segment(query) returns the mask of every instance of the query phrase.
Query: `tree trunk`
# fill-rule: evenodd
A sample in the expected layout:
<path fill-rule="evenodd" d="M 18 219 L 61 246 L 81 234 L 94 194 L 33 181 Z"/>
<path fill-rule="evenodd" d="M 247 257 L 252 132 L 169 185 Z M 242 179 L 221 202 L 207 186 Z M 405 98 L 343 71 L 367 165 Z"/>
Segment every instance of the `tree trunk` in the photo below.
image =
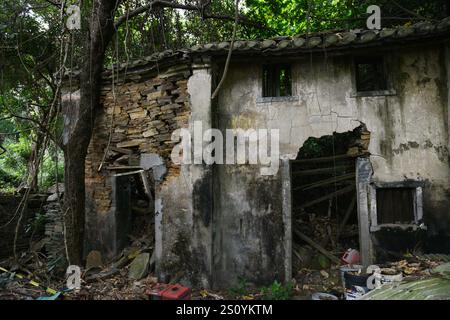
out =
<path fill-rule="evenodd" d="M 99 105 L 101 81 L 105 52 L 114 32 L 113 19 L 117 1 L 105 0 L 94 0 L 92 9 L 83 11 L 93 13 L 89 19 L 85 40 L 86 47 L 82 48 L 84 57 L 80 75 L 80 98 L 79 109 L 65 115 L 71 123 L 65 130 L 65 139 L 63 145 L 65 160 L 65 213 L 64 220 L 66 231 L 66 242 L 70 264 L 81 265 L 83 253 L 84 230 L 85 224 L 85 160 L 93 129 L 96 111 Z"/>
<path fill-rule="evenodd" d="M 31 155 L 28 161 L 27 171 L 28 173 L 28 179 L 27 184 L 28 188 L 32 191 L 36 191 L 38 186 L 39 166 L 39 160 L 38 160 L 40 149 L 42 145 L 44 139 L 44 135 L 38 131 L 36 141 L 32 143 L 31 151 Z"/>

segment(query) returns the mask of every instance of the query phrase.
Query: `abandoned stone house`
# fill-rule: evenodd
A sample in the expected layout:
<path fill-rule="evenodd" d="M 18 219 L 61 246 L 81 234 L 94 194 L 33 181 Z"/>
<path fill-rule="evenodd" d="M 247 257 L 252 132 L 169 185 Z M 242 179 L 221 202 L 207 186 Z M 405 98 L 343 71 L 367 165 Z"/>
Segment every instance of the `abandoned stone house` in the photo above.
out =
<path fill-rule="evenodd" d="M 148 214 L 154 221 L 154 254 L 157 275 L 164 278 L 182 272 L 183 279 L 194 285 L 221 287 L 232 285 L 241 277 L 257 284 L 292 278 L 294 230 L 298 212 L 327 199 L 345 195 L 339 209 L 340 220 L 354 196 L 354 224 L 358 226 L 357 243 L 364 264 L 377 262 L 376 248 L 382 242 L 376 235 L 402 230 L 425 233 L 426 250 L 447 250 L 450 231 L 449 127 L 450 77 L 450 19 L 435 24 L 423 23 L 391 29 L 320 33 L 255 41 L 235 41 L 228 73 L 216 99 L 211 100 L 211 95 L 220 79 L 230 42 L 199 45 L 186 50 L 166 51 L 104 72 L 103 109 L 99 110 L 86 162 L 86 252 L 99 249 L 105 257 L 113 257 L 127 245 L 130 230 L 131 208 L 135 203 L 131 179 L 142 176 L 152 207 Z M 193 121 L 202 121 L 203 128 L 279 129 L 280 170 L 274 175 L 260 175 L 260 165 L 173 164 L 170 157 L 174 144 L 170 135 L 178 128 L 192 128 Z M 302 157 L 301 150 L 306 141 L 322 137 L 332 137 L 336 143 L 330 157 Z M 63 108 L 76 108 L 78 92 L 74 83 L 63 90 Z M 303 181 L 310 187 L 332 184 L 331 194 L 306 194 Z M 353 134 L 352 144 L 338 145 L 340 134 Z"/>

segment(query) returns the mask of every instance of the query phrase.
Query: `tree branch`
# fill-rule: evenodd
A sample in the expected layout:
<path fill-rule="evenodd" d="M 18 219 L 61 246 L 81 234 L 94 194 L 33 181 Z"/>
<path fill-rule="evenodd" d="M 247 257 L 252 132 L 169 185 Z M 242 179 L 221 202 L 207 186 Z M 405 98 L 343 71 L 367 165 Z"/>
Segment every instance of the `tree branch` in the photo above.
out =
<path fill-rule="evenodd" d="M 126 20 L 137 16 L 149 10 L 151 10 L 157 7 L 163 8 L 167 8 L 180 9 L 188 11 L 197 11 L 202 12 L 202 6 L 187 5 L 181 4 L 174 2 L 170 2 L 162 0 L 155 0 L 144 6 L 140 7 L 121 16 L 117 20 L 114 25 L 116 31 Z M 235 21 L 235 17 L 226 15 L 210 14 L 204 13 L 203 19 L 213 19 L 227 21 Z M 248 20 L 245 16 L 238 16 L 237 20 L 239 24 L 243 24 L 259 28 L 263 27 L 262 26 L 253 22 Z"/>
<path fill-rule="evenodd" d="M 52 133 L 48 130 L 48 128 L 38 121 L 34 119 L 27 117 L 22 116 L 14 114 L 12 114 L 12 118 L 13 117 L 27 121 L 29 121 L 37 125 L 38 127 L 42 132 L 47 134 L 48 136 L 55 144 L 56 145 L 62 149 L 62 144 L 56 140 Z"/>
<path fill-rule="evenodd" d="M 46 2 L 58 8 L 62 7 L 61 6 L 61 3 L 58 2 L 53 0 L 45 0 Z"/>
<path fill-rule="evenodd" d="M 405 12 L 414 16 L 420 19 L 424 20 L 428 20 L 428 19 L 415 12 L 408 9 L 402 6 L 394 0 L 391 0 L 392 3 L 399 8 Z"/>
<path fill-rule="evenodd" d="M 233 33 L 232 38 L 225 65 L 223 74 L 220 81 L 218 85 L 214 91 L 211 97 L 211 101 L 212 99 L 213 101 L 218 94 L 223 83 L 224 82 L 227 75 L 228 70 L 232 52 L 235 40 L 238 21 L 238 14 L 239 8 L 238 10 L 239 2 L 241 0 L 236 0 L 235 17 L 235 21 L 233 29 Z"/>

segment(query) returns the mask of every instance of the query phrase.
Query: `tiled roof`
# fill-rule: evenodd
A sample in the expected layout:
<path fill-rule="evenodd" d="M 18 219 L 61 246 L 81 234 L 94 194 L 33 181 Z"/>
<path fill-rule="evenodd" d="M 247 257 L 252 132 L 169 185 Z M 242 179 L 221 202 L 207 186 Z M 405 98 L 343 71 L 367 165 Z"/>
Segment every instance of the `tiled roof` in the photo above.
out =
<path fill-rule="evenodd" d="M 433 38 L 447 38 L 450 34 L 450 17 L 434 23 L 430 22 L 420 22 L 412 25 L 393 28 L 384 28 L 380 30 L 355 30 L 335 32 L 326 32 L 310 34 L 304 34 L 291 37 L 278 37 L 262 40 L 238 40 L 234 42 L 233 51 L 233 57 L 250 54 L 277 55 L 292 53 L 331 50 L 338 50 L 387 44 L 402 43 L 410 41 Z M 178 50 L 168 50 L 156 53 L 146 57 L 126 63 L 122 63 L 118 66 L 121 70 L 125 68 L 132 73 L 138 73 L 137 70 L 149 66 L 158 67 L 158 64 L 167 64 L 171 65 L 186 61 L 196 56 L 207 55 L 213 56 L 224 55 L 228 52 L 231 41 L 196 45 L 190 48 Z M 111 76 L 111 68 L 104 71 L 106 77 Z"/>

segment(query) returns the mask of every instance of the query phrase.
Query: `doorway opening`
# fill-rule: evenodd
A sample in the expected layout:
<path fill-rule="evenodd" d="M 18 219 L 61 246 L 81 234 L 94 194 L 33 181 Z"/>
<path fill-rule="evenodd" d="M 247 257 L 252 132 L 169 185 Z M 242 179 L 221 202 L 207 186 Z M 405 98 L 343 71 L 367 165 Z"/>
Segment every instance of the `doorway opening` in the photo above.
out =
<path fill-rule="evenodd" d="M 112 171 L 113 180 L 115 185 L 114 192 L 112 199 L 112 206 L 115 211 L 114 217 L 115 221 L 115 255 L 119 254 L 124 250 L 138 248 L 143 252 L 153 253 L 155 242 L 155 181 L 153 175 L 153 169 L 147 170 L 140 165 L 139 160 L 139 156 L 135 154 L 131 154 L 122 162 L 117 161 L 112 165 L 107 168 Z"/>
<path fill-rule="evenodd" d="M 363 124 L 352 131 L 324 136 L 318 138 L 310 137 L 300 149 L 295 160 L 291 161 L 292 250 L 292 270 L 294 278 L 298 271 L 305 268 L 310 269 L 325 269 L 339 262 L 339 259 L 348 248 L 359 249 L 359 241 L 356 188 L 356 158 L 368 156 L 368 148 L 370 140 L 370 133 Z"/>
<path fill-rule="evenodd" d="M 130 226 L 130 230 L 128 237 L 132 245 L 136 244 L 133 242 L 144 242 L 145 245 L 153 249 L 155 236 L 154 232 L 155 228 L 154 209 L 154 202 L 155 194 L 153 178 L 146 169 L 137 174 L 131 176 L 130 179 L 131 188 L 130 201 L 131 217 Z"/>

